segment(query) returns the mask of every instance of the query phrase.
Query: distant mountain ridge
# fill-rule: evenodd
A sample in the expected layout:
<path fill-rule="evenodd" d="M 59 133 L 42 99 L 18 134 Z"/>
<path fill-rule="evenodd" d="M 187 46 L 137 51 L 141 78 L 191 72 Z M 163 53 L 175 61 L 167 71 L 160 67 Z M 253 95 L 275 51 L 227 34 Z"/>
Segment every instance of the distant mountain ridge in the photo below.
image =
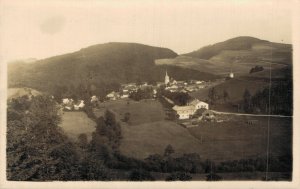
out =
<path fill-rule="evenodd" d="M 172 66 L 158 66 L 154 64 L 155 59 L 168 58 L 174 58 L 178 56 L 175 52 L 169 49 L 134 43 L 123 43 L 113 42 L 104 44 L 94 45 L 75 52 L 39 60 L 33 64 L 8 64 L 8 87 L 28 87 L 43 91 L 52 92 L 53 88 L 58 85 L 74 86 L 75 87 L 81 84 L 102 87 L 107 84 L 112 83 L 124 83 L 142 81 L 150 82 L 151 81 L 163 81 L 165 71 L 167 68 L 172 77 L 183 79 L 198 79 L 209 80 L 218 78 L 212 74 L 201 74 L 201 72 L 195 70 Z"/>
<path fill-rule="evenodd" d="M 51 93 L 56 86 L 70 86 L 70 88 L 75 88 L 79 85 L 83 85 L 100 87 L 110 89 L 108 85 L 112 84 L 118 86 L 115 84 L 144 81 L 146 82 L 159 81 L 163 81 L 166 69 L 172 78 L 179 80 L 186 80 L 193 79 L 209 81 L 226 76 L 231 70 L 237 75 L 247 75 L 252 67 L 257 65 L 265 67 L 266 74 L 272 62 L 272 69 L 280 70 L 292 70 L 283 68 L 292 66 L 292 45 L 286 44 L 275 43 L 251 37 L 237 37 L 213 45 L 207 46 L 187 54 L 178 56 L 178 54 L 170 49 L 157 47 L 135 43 L 125 43 L 113 42 L 95 45 L 83 48 L 78 51 L 35 61 L 34 63 L 19 62 L 15 64 L 8 64 L 8 87 L 26 87 L 36 89 L 43 92 L 47 92 Z"/>

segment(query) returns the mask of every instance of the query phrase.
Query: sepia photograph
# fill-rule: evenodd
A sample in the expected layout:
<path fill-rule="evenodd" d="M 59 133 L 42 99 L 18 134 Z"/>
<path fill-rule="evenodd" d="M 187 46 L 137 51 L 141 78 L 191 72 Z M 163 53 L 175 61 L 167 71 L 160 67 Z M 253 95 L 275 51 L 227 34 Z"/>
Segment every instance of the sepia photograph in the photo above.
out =
<path fill-rule="evenodd" d="M 28 0 L 0 0 L 0 5 L 1 119 L 1 187 L 6 188 L 19 188 L 24 183 L 28 187 L 49 187 L 53 184 L 74 188 L 91 186 L 120 188 L 137 183 L 141 187 L 157 186 L 168 187 L 228 187 L 227 182 L 240 184 L 241 188 L 254 187 L 277 188 L 282 182 L 288 189 L 295 186 L 299 158 L 296 152 L 298 138 L 295 131 L 295 100 L 296 64 L 295 53 L 299 43 L 295 36 L 296 5 L 300 5 L 299 1 L 264 0 L 231 0 L 141 1 L 133 0 L 119 1 L 97 0 L 46 1 Z"/>

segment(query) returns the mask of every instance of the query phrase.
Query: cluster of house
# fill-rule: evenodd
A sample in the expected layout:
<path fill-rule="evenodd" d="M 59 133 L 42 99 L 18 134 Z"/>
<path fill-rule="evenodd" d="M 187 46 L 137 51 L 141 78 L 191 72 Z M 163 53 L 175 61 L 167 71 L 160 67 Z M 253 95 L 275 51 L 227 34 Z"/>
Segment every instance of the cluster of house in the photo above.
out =
<path fill-rule="evenodd" d="M 180 106 L 176 105 L 172 108 L 176 113 L 178 115 L 178 119 L 182 120 L 184 119 L 188 119 L 195 115 L 197 113 L 198 115 L 199 113 L 201 118 L 208 116 L 210 117 L 214 115 L 212 113 L 209 109 L 209 107 L 208 103 L 201 101 L 197 99 L 195 99 L 191 101 L 185 106 Z M 171 79 L 168 75 L 167 71 L 166 70 L 165 80 L 165 84 L 166 88 L 165 89 L 170 91 L 171 92 L 192 92 L 206 87 L 207 85 L 208 84 L 203 81 L 199 81 L 191 80 L 190 82 L 178 81 Z"/>
<path fill-rule="evenodd" d="M 200 89 L 202 89 L 208 86 L 209 84 L 209 83 L 202 81 L 192 80 L 188 82 L 184 81 L 177 81 L 174 79 L 170 78 L 166 70 L 165 81 L 164 83 L 166 87 L 165 89 L 171 92 L 184 92 L 184 93 L 196 91 Z"/>
<path fill-rule="evenodd" d="M 135 83 L 131 83 L 123 84 L 121 85 L 121 89 L 118 91 L 113 91 L 106 95 L 107 100 L 115 100 L 119 99 L 128 98 L 130 94 L 130 93 L 135 92 L 139 89 L 151 88 L 153 93 L 153 97 L 155 98 L 157 94 L 157 90 L 160 86 L 164 85 L 165 86 L 165 90 L 167 90 L 171 92 L 186 92 L 184 93 L 196 91 L 203 88 L 208 87 L 209 83 L 202 81 L 200 81 L 192 80 L 188 82 L 184 81 L 177 81 L 169 77 L 169 76 L 166 70 L 165 81 L 163 82 L 159 82 L 158 81 L 156 85 L 150 85 L 146 83 L 145 83 L 138 85 Z"/>
<path fill-rule="evenodd" d="M 139 91 L 137 90 L 139 89 L 143 90 L 147 88 L 148 88 L 152 90 L 153 98 L 155 98 L 157 93 L 157 86 L 150 85 L 146 83 L 140 84 L 142 85 L 138 85 L 135 83 L 130 83 L 126 84 L 122 84 L 120 89 L 119 92 L 113 91 L 106 95 L 106 98 L 109 100 L 114 100 L 128 98 L 131 93 Z"/>
<path fill-rule="evenodd" d="M 84 100 L 79 100 L 76 102 L 71 98 L 66 98 L 62 99 L 62 106 L 63 110 L 71 111 L 74 110 L 80 110 L 84 108 L 85 107 L 85 103 Z M 100 100 L 95 96 L 96 95 L 92 96 L 90 101 L 93 105 L 93 103 L 96 103 Z"/>
<path fill-rule="evenodd" d="M 175 105 L 172 109 L 177 113 L 178 117 L 178 119 L 188 119 L 195 115 L 197 113 L 199 114 L 200 112 L 200 116 L 205 116 L 209 115 L 209 116 L 213 115 L 210 113 L 213 113 L 209 110 L 209 106 L 208 103 L 201 101 L 197 99 L 195 99 L 191 101 L 185 106 L 181 106 Z"/>
<path fill-rule="evenodd" d="M 67 98 L 64 98 L 62 101 L 62 106 L 64 110 L 70 110 L 68 111 L 75 110 L 79 110 L 83 108 L 84 108 L 85 105 L 83 100 L 78 100 L 76 104 L 74 100 L 70 98 L 71 99 Z"/>

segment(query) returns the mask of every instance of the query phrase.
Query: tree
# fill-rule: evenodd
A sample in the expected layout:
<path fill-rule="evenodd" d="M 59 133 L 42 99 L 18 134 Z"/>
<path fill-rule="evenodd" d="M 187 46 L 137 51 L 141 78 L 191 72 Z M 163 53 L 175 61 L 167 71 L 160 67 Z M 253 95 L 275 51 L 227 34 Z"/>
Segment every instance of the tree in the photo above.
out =
<path fill-rule="evenodd" d="M 251 95 L 248 89 L 245 89 L 243 96 L 243 100 L 244 110 L 245 112 L 250 113 L 252 111 L 251 96 Z"/>
<path fill-rule="evenodd" d="M 127 123 L 128 123 L 128 122 L 130 119 L 131 114 L 128 112 L 127 111 L 124 115 L 123 121 Z"/>
<path fill-rule="evenodd" d="M 226 103 L 229 98 L 229 95 L 226 89 L 225 91 L 224 89 L 223 94 L 223 98 Z"/>
<path fill-rule="evenodd" d="M 93 150 L 96 151 L 103 145 L 104 145 L 111 151 L 117 151 L 120 144 L 120 139 L 122 138 L 121 127 L 119 123 L 116 120 L 115 116 L 111 111 L 107 110 L 105 113 L 104 117 L 100 116 L 102 117 L 97 118 L 96 122 L 97 124 L 96 129 L 92 136 L 93 136 L 92 139 L 91 144 Z"/>
<path fill-rule="evenodd" d="M 172 146 L 170 144 L 165 148 L 164 155 L 164 156 L 168 157 L 169 156 L 175 152 Z"/>
<path fill-rule="evenodd" d="M 116 121 L 115 116 L 110 110 L 106 110 L 105 115 L 105 123 L 108 127 L 112 127 L 112 128 L 116 125 Z"/>
<path fill-rule="evenodd" d="M 256 66 L 252 68 L 251 68 L 249 72 L 250 74 L 253 73 L 261 71 L 262 71 L 265 69 L 261 66 Z"/>
<path fill-rule="evenodd" d="M 147 171 L 142 169 L 136 169 L 132 171 L 131 172 L 129 178 L 129 180 L 134 181 L 151 181 L 155 180 L 153 176 Z"/>
<path fill-rule="evenodd" d="M 188 181 L 192 179 L 192 176 L 186 173 L 182 172 L 178 172 L 174 173 L 171 173 L 166 179 L 166 181 L 179 181 L 177 180 L 182 181 Z"/>
<path fill-rule="evenodd" d="M 163 95 L 170 99 L 177 105 L 182 106 L 186 105 L 191 98 L 191 96 L 189 94 L 181 92 L 177 92 L 163 91 Z"/>
<path fill-rule="evenodd" d="M 210 101 L 211 104 L 214 104 L 217 99 L 217 95 L 216 91 L 214 87 L 213 87 L 209 89 L 208 93 L 208 97 Z"/>
<path fill-rule="evenodd" d="M 80 147 L 85 148 L 87 146 L 88 142 L 87 135 L 84 133 L 83 133 L 78 136 L 78 140 Z"/>
<path fill-rule="evenodd" d="M 153 154 L 155 155 L 149 155 L 145 160 L 146 165 L 147 163 L 148 170 L 157 172 L 161 172 L 162 170 L 163 157 L 162 156 L 158 154 Z"/>
<path fill-rule="evenodd" d="M 206 178 L 207 181 L 218 181 L 222 180 L 222 177 L 216 174 L 212 173 L 211 173 L 207 175 Z"/>
<path fill-rule="evenodd" d="M 7 127 L 7 180 L 63 180 L 77 178 L 77 173 L 74 169 L 74 165 L 79 160 L 74 146 L 64 134 L 58 125 L 60 121 L 57 110 L 56 102 L 49 96 L 42 95 L 30 98 L 22 98 L 8 102 L 8 112 Z M 71 172 L 75 174 L 66 174 Z"/>

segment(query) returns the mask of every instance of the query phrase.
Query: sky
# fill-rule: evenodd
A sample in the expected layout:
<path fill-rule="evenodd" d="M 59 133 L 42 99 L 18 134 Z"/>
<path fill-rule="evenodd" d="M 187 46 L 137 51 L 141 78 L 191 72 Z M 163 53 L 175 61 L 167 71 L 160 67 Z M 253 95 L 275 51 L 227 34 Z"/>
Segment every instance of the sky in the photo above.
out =
<path fill-rule="evenodd" d="M 109 42 L 133 42 L 156 46 L 169 48 L 180 54 L 190 52 L 205 46 L 239 36 L 251 36 L 275 42 L 292 43 L 292 1 L 276 0 L 271 1 L 245 0 L 184 0 L 145 1 L 131 0 L 120 1 L 96 0 L 83 1 L 79 0 L 45 0 L 41 1 L 35 0 L 0 0 L 0 60 L 6 62 L 20 59 L 35 58 L 39 59 L 76 51 L 87 46 Z"/>

